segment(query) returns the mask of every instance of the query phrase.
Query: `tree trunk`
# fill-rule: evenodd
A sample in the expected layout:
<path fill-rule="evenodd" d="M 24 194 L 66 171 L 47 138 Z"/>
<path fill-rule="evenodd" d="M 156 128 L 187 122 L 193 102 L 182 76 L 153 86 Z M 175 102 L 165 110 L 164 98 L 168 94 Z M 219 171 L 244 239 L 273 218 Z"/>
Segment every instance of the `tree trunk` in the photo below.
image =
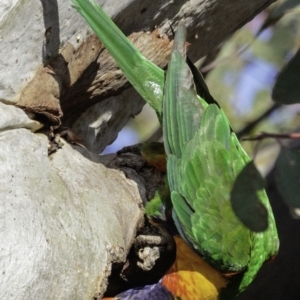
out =
<path fill-rule="evenodd" d="M 0 260 L 3 278 L 0 282 L 0 299 L 86 299 L 101 298 L 105 290 L 112 262 L 124 262 L 135 235 L 137 228 L 142 221 L 141 199 L 137 185 L 118 171 L 106 168 L 100 161 L 98 154 L 117 137 L 118 133 L 130 117 L 138 114 L 144 104 L 143 100 L 132 90 L 108 53 L 68 1 L 30 0 L 26 1 L 16 0 L 0 7 L 0 32 L 1 42 L 0 61 L 0 159 L 1 238 L 2 242 Z M 165 67 L 170 53 L 172 36 L 170 25 L 176 29 L 177 21 L 184 19 L 188 29 L 188 39 L 191 44 L 189 53 L 192 59 L 196 60 L 205 55 L 272 2 L 272 0 L 235 1 L 215 0 L 170 1 L 146 0 L 114 1 L 98 1 L 143 53 L 161 67 Z M 60 125 L 67 126 L 81 138 L 80 142 L 86 149 L 71 146 L 65 141 L 56 143 L 57 151 L 48 156 L 49 134 Z"/>

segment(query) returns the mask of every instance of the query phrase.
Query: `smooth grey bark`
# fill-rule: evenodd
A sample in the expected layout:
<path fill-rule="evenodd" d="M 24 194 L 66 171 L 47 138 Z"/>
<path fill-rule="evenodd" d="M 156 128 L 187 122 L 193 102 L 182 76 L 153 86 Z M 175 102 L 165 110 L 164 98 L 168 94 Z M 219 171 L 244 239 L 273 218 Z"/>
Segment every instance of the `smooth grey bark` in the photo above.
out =
<path fill-rule="evenodd" d="M 112 262 L 124 262 L 135 235 L 137 225 L 143 218 L 140 197 L 135 183 L 127 179 L 121 172 L 105 168 L 102 164 L 92 162 L 66 144 L 52 156 L 48 157 L 48 141 L 46 135 L 34 134 L 25 128 L 0 131 L 0 197 L 1 201 L 0 212 L 1 225 L 0 236 L 1 245 L 0 252 L 0 267 L 1 271 L 0 290 L 0 299 L 100 299 L 105 289 Z"/>

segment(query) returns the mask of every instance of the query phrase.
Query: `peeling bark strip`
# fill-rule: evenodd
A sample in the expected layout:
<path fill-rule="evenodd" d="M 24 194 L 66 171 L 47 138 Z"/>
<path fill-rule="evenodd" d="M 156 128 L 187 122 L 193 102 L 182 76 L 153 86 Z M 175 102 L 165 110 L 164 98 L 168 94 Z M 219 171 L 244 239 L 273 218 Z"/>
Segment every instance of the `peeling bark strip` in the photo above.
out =
<path fill-rule="evenodd" d="M 51 60 L 47 66 L 41 66 L 33 79 L 26 87 L 17 103 L 17 106 L 34 113 L 45 115 L 53 125 L 60 125 L 62 116 L 65 115 L 65 120 L 76 120 L 86 109 L 102 100 L 110 97 L 119 93 L 123 90 L 126 85 L 126 80 L 109 54 L 103 47 L 98 38 L 94 35 L 90 35 L 77 50 L 70 44 L 66 45 L 58 56 Z M 156 29 L 151 33 L 146 32 L 134 33 L 128 37 L 143 53 L 147 57 L 151 58 L 158 66 L 165 67 L 167 64 L 172 44 L 165 36 L 162 39 Z"/>
<path fill-rule="evenodd" d="M 61 118 L 63 115 L 60 100 L 67 91 L 81 78 L 83 74 L 96 59 L 104 48 L 98 39 L 94 35 L 90 35 L 76 50 L 71 44 L 68 44 L 63 48 L 58 56 L 50 60 L 48 65 L 40 67 L 35 76 L 22 93 L 17 105 L 22 108 L 33 113 L 45 115 L 53 125 L 58 126 L 61 124 Z"/>
<path fill-rule="evenodd" d="M 94 62 L 95 68 L 91 68 L 85 73 L 79 79 L 61 98 L 61 106 L 64 113 L 64 122 L 66 122 L 70 127 L 76 119 L 89 107 L 110 97 L 118 95 L 124 91 L 129 85 L 126 79 L 117 66 L 114 60 L 110 55 L 107 50 L 103 50 Z M 160 37 L 157 29 L 152 32 L 143 32 L 133 33 L 128 37 L 143 54 L 149 59 L 162 68 L 166 66 L 168 61 L 172 45 L 172 43 L 166 36 Z M 132 107 L 136 106 L 136 102 L 129 98 L 128 101 L 132 102 Z M 93 35 L 95 39 L 97 37 Z"/>

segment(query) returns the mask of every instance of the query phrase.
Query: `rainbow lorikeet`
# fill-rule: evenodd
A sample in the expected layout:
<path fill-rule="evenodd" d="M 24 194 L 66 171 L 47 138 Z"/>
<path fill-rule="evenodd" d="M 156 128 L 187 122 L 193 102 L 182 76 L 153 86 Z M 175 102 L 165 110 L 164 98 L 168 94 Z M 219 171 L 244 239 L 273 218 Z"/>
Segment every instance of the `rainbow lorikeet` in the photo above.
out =
<path fill-rule="evenodd" d="M 208 275 L 220 281 L 211 289 L 205 287 L 212 285 L 205 283 L 206 275 L 194 280 L 191 273 L 180 273 L 181 267 L 177 267 L 177 275 L 176 288 L 183 286 L 183 290 L 179 292 L 170 284 L 171 273 L 166 274 L 157 285 L 145 287 L 137 291 L 149 293 L 143 298 L 126 296 L 126 292 L 118 299 L 149 299 L 152 292 L 159 289 L 165 292 L 166 296 L 182 299 L 232 299 L 245 289 L 253 280 L 263 263 L 277 253 L 279 244 L 275 222 L 268 198 L 264 189 L 246 191 L 254 195 L 266 211 L 268 227 L 258 233 L 247 228 L 235 213 L 230 200 L 233 187 L 238 176 L 251 161 L 243 149 L 236 136 L 232 131 L 229 122 L 221 108 L 215 104 L 201 76 L 197 79 L 203 92 L 198 94 L 194 83 L 195 77 L 186 61 L 186 30 L 183 23 L 179 23 L 168 68 L 166 73 L 149 61 L 133 46 L 101 8 L 90 0 L 73 0 L 76 8 L 88 22 L 116 61 L 127 78 L 144 99 L 154 108 L 162 124 L 167 164 L 167 179 L 170 191 L 173 219 L 180 235 L 193 251 L 199 261 L 203 259 L 209 266 Z M 208 289 L 208 295 L 194 298 L 194 295 L 206 295 Z M 186 281 L 190 284 L 179 284 Z M 136 293 L 136 289 L 128 293 Z M 233 276 L 227 279 L 228 274 Z"/>
<path fill-rule="evenodd" d="M 177 250 L 175 263 L 157 284 L 149 285 L 141 288 L 131 289 L 112 298 L 103 298 L 106 299 L 125 300 L 133 299 L 138 300 L 142 299 L 165 300 L 178 299 L 201 300 L 201 299 L 212 300 L 217 299 L 219 293 L 222 288 L 226 287 L 229 281 L 222 273 L 214 269 L 193 251 L 190 248 L 181 237 L 177 235 L 175 237 L 176 246 Z M 199 288 L 199 283 L 201 283 L 201 288 Z"/>

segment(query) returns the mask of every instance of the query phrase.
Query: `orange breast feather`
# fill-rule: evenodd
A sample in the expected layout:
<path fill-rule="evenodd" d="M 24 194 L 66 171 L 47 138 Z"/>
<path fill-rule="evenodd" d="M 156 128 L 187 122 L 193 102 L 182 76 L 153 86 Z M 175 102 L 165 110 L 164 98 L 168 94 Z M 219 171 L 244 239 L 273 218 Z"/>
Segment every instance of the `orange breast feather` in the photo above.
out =
<path fill-rule="evenodd" d="M 220 290 L 227 285 L 228 281 L 221 273 L 213 268 L 200 257 L 192 250 L 188 246 L 181 237 L 177 236 L 175 238 L 177 249 L 177 253 L 175 262 L 166 275 L 162 278 L 162 283 L 175 297 L 179 297 L 183 300 L 217 300 Z"/>

